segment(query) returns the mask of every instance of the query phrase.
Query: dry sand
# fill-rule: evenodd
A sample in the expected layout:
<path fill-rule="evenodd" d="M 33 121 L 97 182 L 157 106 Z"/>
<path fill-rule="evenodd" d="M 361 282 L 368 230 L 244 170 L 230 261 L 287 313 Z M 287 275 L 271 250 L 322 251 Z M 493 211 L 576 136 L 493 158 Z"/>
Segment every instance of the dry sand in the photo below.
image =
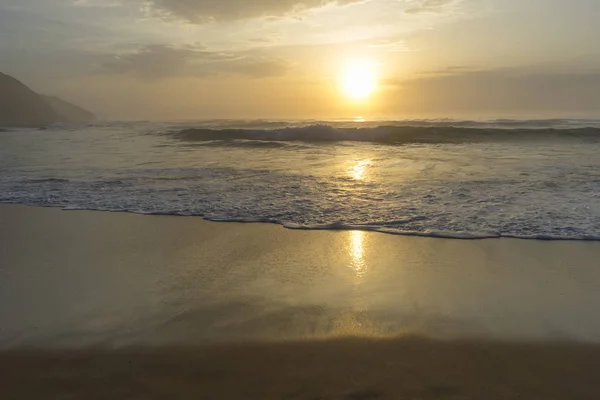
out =
<path fill-rule="evenodd" d="M 84 212 L 2 205 L 0 209 L 0 349 L 0 399 L 160 399 L 164 398 L 261 399 L 600 399 L 600 321 L 596 316 L 600 303 L 600 243 L 505 240 L 461 241 L 354 232 L 289 231 L 274 225 L 213 223 L 194 218 Z"/>

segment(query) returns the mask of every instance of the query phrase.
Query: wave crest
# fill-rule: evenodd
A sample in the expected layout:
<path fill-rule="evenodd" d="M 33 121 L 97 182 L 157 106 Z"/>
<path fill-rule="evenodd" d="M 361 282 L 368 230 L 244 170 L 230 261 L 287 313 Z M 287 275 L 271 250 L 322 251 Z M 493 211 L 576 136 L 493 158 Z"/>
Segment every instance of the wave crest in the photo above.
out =
<path fill-rule="evenodd" d="M 396 144 L 413 143 L 455 143 L 528 139 L 556 137 L 561 138 L 575 138 L 593 140 L 600 139 L 600 128 L 591 127 L 566 129 L 544 128 L 535 129 L 525 128 L 506 129 L 502 128 L 471 128 L 448 126 L 437 126 L 433 127 L 411 126 L 345 127 L 336 127 L 326 124 L 315 124 L 301 127 L 288 127 L 280 129 L 232 129 L 190 128 L 164 133 L 174 138 L 187 141 L 231 141 L 235 140 L 276 142 L 281 141 L 326 142 L 355 141 Z"/>

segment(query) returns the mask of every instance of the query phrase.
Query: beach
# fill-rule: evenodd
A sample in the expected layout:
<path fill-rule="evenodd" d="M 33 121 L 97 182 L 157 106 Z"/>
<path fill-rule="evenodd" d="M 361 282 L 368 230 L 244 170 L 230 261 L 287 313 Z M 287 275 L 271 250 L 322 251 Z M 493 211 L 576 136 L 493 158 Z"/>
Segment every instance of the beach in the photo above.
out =
<path fill-rule="evenodd" d="M 600 1 L 407 0 L 0 0 L 0 400 L 147 400 L 152 399 L 275 400 L 600 400 L 600 54 L 598 50 Z"/>
<path fill-rule="evenodd" d="M 413 338 L 389 340 L 360 339 L 356 338 L 292 342 L 240 343 L 209 346 L 78 350 L 74 351 L 13 351 L 0 355 L 0 390 L 4 399 L 55 399 L 74 398 L 97 399 L 158 399 L 169 398 L 192 399 L 361 399 L 493 399 L 512 400 L 597 399 L 600 392 L 598 378 L 600 347 L 596 345 L 537 343 L 511 343 L 466 341 L 450 342 Z"/>
<path fill-rule="evenodd" d="M 0 382 L 5 398 L 144 398 L 219 398 L 368 399 L 373 398 L 448 399 L 591 399 L 600 397 L 600 324 L 594 312 L 600 303 L 599 242 L 590 241 L 549 241 L 506 239 L 458 240 L 382 234 L 377 232 L 293 230 L 276 225 L 207 222 L 198 217 L 155 216 L 4 205 L 0 206 L 1 277 L 0 294 Z"/>

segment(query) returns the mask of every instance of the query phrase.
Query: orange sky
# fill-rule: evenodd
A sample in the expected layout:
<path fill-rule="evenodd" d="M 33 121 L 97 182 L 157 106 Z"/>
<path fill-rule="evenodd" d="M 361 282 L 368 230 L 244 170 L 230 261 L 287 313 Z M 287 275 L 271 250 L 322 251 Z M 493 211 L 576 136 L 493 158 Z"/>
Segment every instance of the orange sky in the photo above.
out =
<path fill-rule="evenodd" d="M 271 118 L 342 118 L 357 115 L 385 118 L 521 116 L 592 116 L 600 102 L 600 55 L 596 43 L 600 30 L 594 16 L 600 14 L 600 2 L 591 0 L 337 0 L 53 0 L 4 0 L 0 6 L 0 70 L 15 76 L 38 91 L 61 96 L 110 119 Z M 374 67 L 354 78 L 355 88 L 368 81 L 377 81 L 376 90 L 363 99 L 350 99 L 346 71 L 367 64 Z"/>

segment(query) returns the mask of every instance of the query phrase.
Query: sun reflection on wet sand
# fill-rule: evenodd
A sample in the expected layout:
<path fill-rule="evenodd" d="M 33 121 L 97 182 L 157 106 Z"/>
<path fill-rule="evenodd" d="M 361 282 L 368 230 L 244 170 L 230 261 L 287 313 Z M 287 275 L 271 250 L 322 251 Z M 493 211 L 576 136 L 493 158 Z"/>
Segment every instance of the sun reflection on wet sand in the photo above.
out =
<path fill-rule="evenodd" d="M 357 278 L 362 278 L 367 271 L 367 265 L 365 261 L 364 248 L 364 235 L 365 235 L 363 231 L 350 231 L 350 245 L 351 267 L 355 272 Z"/>
<path fill-rule="evenodd" d="M 352 178 L 356 180 L 361 180 L 365 179 L 365 176 L 367 172 L 367 168 L 371 165 L 371 160 L 361 160 L 363 161 L 359 161 L 349 169 L 349 172 Z"/>

